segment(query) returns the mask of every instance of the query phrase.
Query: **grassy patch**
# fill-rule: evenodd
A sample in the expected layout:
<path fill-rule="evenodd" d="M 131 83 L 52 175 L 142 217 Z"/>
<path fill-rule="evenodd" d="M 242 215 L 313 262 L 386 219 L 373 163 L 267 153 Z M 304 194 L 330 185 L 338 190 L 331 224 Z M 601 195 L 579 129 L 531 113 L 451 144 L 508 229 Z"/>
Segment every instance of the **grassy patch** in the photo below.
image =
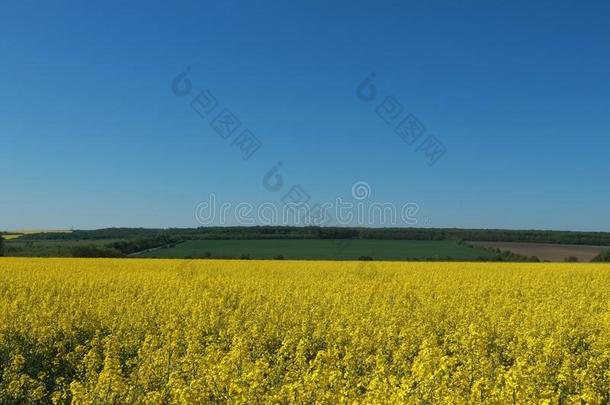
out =
<path fill-rule="evenodd" d="M 191 257 L 196 258 L 238 258 L 246 256 L 253 259 L 272 259 L 280 256 L 286 259 L 305 260 L 356 260 L 361 257 L 369 257 L 375 260 L 425 260 L 429 259 L 440 260 L 450 259 L 455 260 L 476 260 L 482 258 L 488 259 L 494 257 L 492 253 L 485 250 L 461 245 L 454 241 L 382 240 L 349 239 L 337 240 L 308 239 L 299 239 L 295 240 L 192 240 L 181 243 L 173 247 L 163 248 L 143 253 L 138 257 L 177 258 Z"/>

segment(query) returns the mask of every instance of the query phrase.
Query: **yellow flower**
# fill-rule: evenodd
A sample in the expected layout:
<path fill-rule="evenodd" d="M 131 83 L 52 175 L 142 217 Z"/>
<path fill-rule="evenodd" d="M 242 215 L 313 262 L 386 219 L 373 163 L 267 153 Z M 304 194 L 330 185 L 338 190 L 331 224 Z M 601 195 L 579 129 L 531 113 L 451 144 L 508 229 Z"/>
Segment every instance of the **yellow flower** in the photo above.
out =
<path fill-rule="evenodd" d="M 0 403 L 71 402 L 79 404 L 114 403 L 384 403 L 514 404 L 529 403 L 608 403 L 610 399 L 610 271 L 609 265 L 454 263 L 378 263 L 364 270 L 357 262 L 74 259 L 1 258 L 0 263 Z"/>

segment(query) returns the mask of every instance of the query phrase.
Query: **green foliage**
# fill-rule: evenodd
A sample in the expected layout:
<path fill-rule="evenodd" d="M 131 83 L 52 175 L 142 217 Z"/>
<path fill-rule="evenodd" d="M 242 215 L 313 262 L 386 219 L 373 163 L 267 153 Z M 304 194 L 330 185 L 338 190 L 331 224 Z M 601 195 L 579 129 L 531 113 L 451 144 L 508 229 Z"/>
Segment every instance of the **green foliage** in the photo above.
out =
<path fill-rule="evenodd" d="M 19 239 L 28 240 L 98 240 L 109 239 L 157 241 L 169 241 L 165 243 L 176 243 L 182 240 L 266 239 L 366 239 L 425 240 L 430 241 L 439 240 L 470 241 L 527 242 L 605 246 L 610 246 L 610 232 L 584 232 L 517 230 L 438 228 L 397 228 L 329 227 L 259 226 L 250 227 L 212 227 L 190 228 L 149 229 L 141 228 L 110 228 L 95 230 L 76 230 L 70 233 L 49 233 L 24 235 Z"/>
<path fill-rule="evenodd" d="M 495 254 L 479 248 L 471 248 L 467 246 L 461 246 L 452 241 L 382 240 L 373 240 L 353 239 L 343 240 L 321 239 L 303 239 L 271 240 L 267 239 L 249 240 L 190 240 L 179 244 L 172 248 L 168 247 L 144 252 L 136 257 L 179 258 L 204 258 L 209 252 L 211 257 L 218 258 L 236 259 L 246 252 L 253 259 L 276 259 L 280 255 L 287 260 L 357 260 L 362 256 L 372 257 L 376 260 L 423 260 L 428 257 L 435 261 L 445 260 L 450 257 L 456 260 L 472 261 L 481 256 L 490 261 Z"/>
<path fill-rule="evenodd" d="M 539 262 L 540 260 L 535 256 L 531 256 L 529 257 L 522 255 L 506 250 L 502 250 L 498 248 L 484 247 L 478 247 L 493 253 L 493 257 L 481 260 L 483 258 L 478 258 L 478 261 L 483 261 L 506 262 Z M 472 247 L 472 245 L 467 245 Z"/>
<path fill-rule="evenodd" d="M 288 259 L 356 260 L 362 256 L 374 256 L 378 260 L 474 260 L 497 261 L 538 261 L 537 257 L 527 257 L 505 251 L 487 250 L 471 245 L 468 241 L 492 241 L 507 242 L 606 245 L 610 246 L 610 233 L 466 229 L 323 227 L 256 226 L 252 227 L 218 227 L 153 229 L 137 228 L 111 228 L 87 231 L 28 234 L 17 239 L 4 242 L 4 256 L 36 256 L 51 257 L 72 256 L 74 247 L 94 244 L 103 255 L 119 253 L 126 256 L 148 257 L 237 258 L 245 251 L 253 258 L 272 259 L 279 255 Z M 610 257 L 601 256 L 595 261 L 610 261 Z M 89 250 L 87 254 L 92 254 L 96 251 Z"/>
<path fill-rule="evenodd" d="M 128 255 L 148 250 L 165 246 L 174 247 L 179 243 L 183 241 L 178 238 L 170 235 L 162 235 L 150 238 L 142 238 L 134 240 L 120 241 L 109 244 L 108 246 L 126 255 Z"/>
<path fill-rule="evenodd" d="M 0 238 L 0 256 L 4 256 L 4 239 L 1 235 Z"/>
<path fill-rule="evenodd" d="M 591 261 L 593 262 L 610 262 L 610 250 L 600 254 Z"/>
<path fill-rule="evenodd" d="M 39 240 L 24 240 L 20 239 L 5 240 L 5 256 L 22 257 L 72 257 L 74 248 L 79 246 L 88 245 L 95 245 L 101 248 L 106 248 L 109 243 L 116 242 L 113 240 L 49 240 L 45 239 Z"/>
<path fill-rule="evenodd" d="M 75 246 L 72 250 L 72 256 L 82 258 L 113 258 L 124 257 L 124 255 L 118 250 L 106 247 L 102 247 L 92 244 L 88 245 Z"/>

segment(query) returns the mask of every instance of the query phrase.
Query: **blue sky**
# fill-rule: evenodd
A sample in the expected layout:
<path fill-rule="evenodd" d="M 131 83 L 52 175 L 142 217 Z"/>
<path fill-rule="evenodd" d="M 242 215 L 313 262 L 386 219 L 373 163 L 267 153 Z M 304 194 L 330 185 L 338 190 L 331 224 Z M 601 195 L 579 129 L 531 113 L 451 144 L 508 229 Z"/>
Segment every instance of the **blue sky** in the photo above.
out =
<path fill-rule="evenodd" d="M 221 202 L 277 203 L 290 186 L 300 184 L 315 201 L 332 201 L 338 196 L 349 200 L 353 183 L 364 180 L 371 188 L 370 200 L 395 203 L 416 202 L 426 226 L 593 230 L 610 230 L 609 148 L 610 144 L 610 4 L 606 2 L 405 2 L 372 1 L 212 2 L 57 2 L 7 1 L 0 6 L 0 80 L 4 95 L 0 100 L 0 169 L 3 174 L 0 229 L 85 229 L 112 226 L 198 226 L 193 211 L 213 192 Z M 417 144 L 407 145 L 374 111 L 390 95 L 426 127 L 422 140 L 432 133 L 448 150 L 431 168 Z M 214 114 L 228 107 L 263 145 L 246 161 L 231 138 L 225 141 L 209 126 Z M 203 120 L 188 104 L 204 88 L 218 99 L 218 109 Z M 262 177 L 279 161 L 286 189 L 272 193 L 262 186 Z M 356 96 L 356 87 L 373 71 L 378 98 L 366 104 Z M 171 91 L 172 80 L 189 65 L 192 93 L 180 98 Z"/>

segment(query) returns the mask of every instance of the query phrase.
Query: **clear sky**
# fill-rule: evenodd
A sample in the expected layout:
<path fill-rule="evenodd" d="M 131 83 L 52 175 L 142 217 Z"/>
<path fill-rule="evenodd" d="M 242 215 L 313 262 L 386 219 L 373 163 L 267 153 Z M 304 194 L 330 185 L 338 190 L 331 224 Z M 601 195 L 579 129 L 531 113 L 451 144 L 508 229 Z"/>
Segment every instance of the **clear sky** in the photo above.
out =
<path fill-rule="evenodd" d="M 425 226 L 593 230 L 610 230 L 610 6 L 609 2 L 518 1 L 514 2 L 298 1 L 128 2 L 4 1 L 0 7 L 0 162 L 3 186 L 0 201 L 0 229 L 85 229 L 112 226 L 198 226 L 193 210 L 213 192 L 219 202 L 277 203 L 290 186 L 300 184 L 315 201 L 333 201 L 337 196 L 350 200 L 354 182 L 367 182 L 371 200 L 398 204 L 417 202 Z M 410 144 L 395 133 L 396 122 L 386 124 L 375 111 L 390 95 L 403 106 L 402 117 L 412 113 L 426 129 L 416 143 Z M 241 126 L 225 141 L 209 124 L 226 107 L 241 121 Z M 190 106 L 191 101 L 205 88 L 219 101 L 216 109 L 203 119 Z M 447 151 L 432 167 L 418 145 L 433 133 Z M 247 160 L 243 160 L 238 136 L 247 127 L 263 145 Z M 262 178 L 279 161 L 285 187 L 276 193 L 262 186 Z M 172 90 L 172 80 L 189 65 L 190 94 L 178 97 Z M 373 71 L 376 98 L 368 103 L 357 97 L 357 86 Z"/>

